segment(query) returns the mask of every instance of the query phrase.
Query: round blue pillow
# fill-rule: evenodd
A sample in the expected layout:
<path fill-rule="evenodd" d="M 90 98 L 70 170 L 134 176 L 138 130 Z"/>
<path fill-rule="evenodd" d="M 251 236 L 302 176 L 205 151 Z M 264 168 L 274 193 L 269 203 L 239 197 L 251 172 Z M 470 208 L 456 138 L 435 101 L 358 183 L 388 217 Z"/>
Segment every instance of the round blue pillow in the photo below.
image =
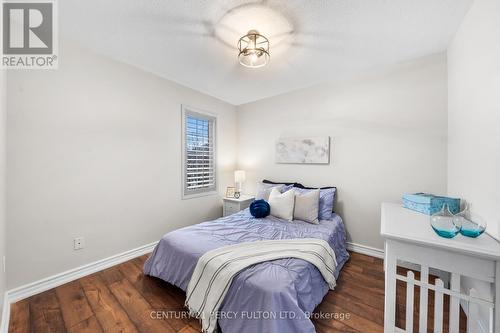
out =
<path fill-rule="evenodd" d="M 261 200 L 256 200 L 251 203 L 250 208 L 250 214 L 256 218 L 263 218 L 269 215 L 270 213 L 270 205 L 265 200 L 259 199 Z"/>

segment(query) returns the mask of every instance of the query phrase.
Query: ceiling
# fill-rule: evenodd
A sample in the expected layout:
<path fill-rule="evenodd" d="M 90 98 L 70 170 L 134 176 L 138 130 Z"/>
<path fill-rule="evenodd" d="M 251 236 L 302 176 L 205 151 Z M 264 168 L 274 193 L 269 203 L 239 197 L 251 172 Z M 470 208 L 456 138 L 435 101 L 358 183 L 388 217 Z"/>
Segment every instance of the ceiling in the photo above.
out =
<path fill-rule="evenodd" d="M 59 2 L 60 33 L 97 52 L 237 105 L 325 82 L 345 79 L 365 70 L 388 65 L 439 52 L 445 50 L 473 0 L 270 0 L 266 1 L 216 0 L 65 0 Z M 251 29 L 257 29 L 270 40 L 271 61 L 267 67 L 256 69 L 246 68 L 238 64 L 236 44 L 239 38 Z"/>

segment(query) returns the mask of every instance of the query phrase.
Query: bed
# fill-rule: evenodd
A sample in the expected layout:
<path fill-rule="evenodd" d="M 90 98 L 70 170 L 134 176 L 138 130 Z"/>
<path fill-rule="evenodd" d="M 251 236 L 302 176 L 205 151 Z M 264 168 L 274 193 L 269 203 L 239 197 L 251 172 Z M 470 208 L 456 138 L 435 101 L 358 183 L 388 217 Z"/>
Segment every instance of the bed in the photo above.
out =
<path fill-rule="evenodd" d="M 329 289 L 327 284 L 317 269 L 311 264 L 303 260 L 290 258 L 270 261 L 254 265 L 239 273 L 234 279 L 220 308 L 221 313 L 218 322 L 223 333 L 288 332 L 315 332 L 315 328 L 308 316 L 321 301 Z M 334 213 L 332 220 L 321 220 L 317 225 L 299 221 L 288 222 L 271 216 L 261 219 L 253 218 L 246 209 L 238 213 L 225 217 L 176 230 L 163 236 L 144 266 L 144 274 L 159 278 L 180 288 L 186 290 L 199 257 L 208 251 L 224 246 L 238 243 L 272 239 L 319 238 L 327 241 L 335 252 L 337 265 L 334 275 L 337 278 L 342 267 L 349 257 L 346 247 L 346 233 L 341 217 Z"/>

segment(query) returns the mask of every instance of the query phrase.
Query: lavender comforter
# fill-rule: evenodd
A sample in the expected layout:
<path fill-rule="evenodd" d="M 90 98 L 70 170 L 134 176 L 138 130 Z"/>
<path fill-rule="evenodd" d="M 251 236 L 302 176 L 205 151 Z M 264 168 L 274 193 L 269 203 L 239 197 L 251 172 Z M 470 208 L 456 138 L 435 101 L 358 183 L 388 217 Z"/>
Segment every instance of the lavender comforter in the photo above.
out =
<path fill-rule="evenodd" d="M 315 332 L 315 328 L 307 315 L 320 303 L 328 291 L 328 285 L 316 267 L 303 260 L 290 258 L 261 263 L 250 267 L 239 273 L 233 280 L 225 299 L 220 308 L 220 313 L 218 322 L 223 333 L 248 333 Z M 165 235 L 161 240 L 144 266 L 145 274 L 159 278 L 186 290 L 190 279 L 199 257 L 208 251 L 225 245 L 269 239 L 319 238 L 328 242 L 334 251 L 338 265 L 335 274 L 336 278 L 349 256 L 346 249 L 346 237 L 345 230 L 341 217 L 335 214 L 332 220 L 321 220 L 318 226 L 299 221 L 288 222 L 271 216 L 263 219 L 254 219 L 247 209 L 234 215 L 176 230 Z"/>

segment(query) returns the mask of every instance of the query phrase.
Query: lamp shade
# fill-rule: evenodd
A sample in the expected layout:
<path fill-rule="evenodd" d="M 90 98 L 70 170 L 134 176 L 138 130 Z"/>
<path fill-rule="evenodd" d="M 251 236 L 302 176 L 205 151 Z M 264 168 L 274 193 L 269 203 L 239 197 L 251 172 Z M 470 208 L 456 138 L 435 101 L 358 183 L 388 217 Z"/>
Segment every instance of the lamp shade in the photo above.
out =
<path fill-rule="evenodd" d="M 244 170 L 236 170 L 234 173 L 234 179 L 235 183 L 243 183 L 246 179 L 246 175 Z"/>

